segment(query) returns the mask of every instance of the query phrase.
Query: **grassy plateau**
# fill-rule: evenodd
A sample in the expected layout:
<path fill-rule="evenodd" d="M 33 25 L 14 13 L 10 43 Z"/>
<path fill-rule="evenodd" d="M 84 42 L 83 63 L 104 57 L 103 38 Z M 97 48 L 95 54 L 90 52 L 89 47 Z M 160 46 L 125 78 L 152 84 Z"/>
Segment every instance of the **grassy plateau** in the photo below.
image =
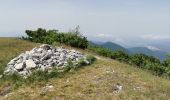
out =
<path fill-rule="evenodd" d="M 170 100 L 170 80 L 163 78 L 155 76 L 148 72 L 134 67 L 108 58 L 102 57 L 92 53 L 87 50 L 76 49 L 86 54 L 94 55 L 98 59 L 92 65 L 86 66 L 78 69 L 74 71 L 62 74 L 58 77 L 52 78 L 47 81 L 36 81 L 32 83 L 28 84 L 24 84 L 17 88 L 14 88 L 13 84 L 11 80 L 6 80 L 4 81 L 0 79 L 0 95 L 7 87 L 11 87 L 10 91 L 8 94 L 0 96 L 0 100 Z M 13 38 L 0 38 L 0 71 L 2 75 L 4 69 L 9 61 L 13 58 L 19 54 L 31 49 L 40 44 L 38 44 Z M 115 92 L 115 85 L 118 83 L 123 86 L 123 90 L 118 93 Z M 46 93 L 42 94 L 43 87 L 44 87 L 48 84 L 53 86 L 52 90 L 46 91 Z M 67 46 L 66 46 L 66 48 L 72 48 Z"/>

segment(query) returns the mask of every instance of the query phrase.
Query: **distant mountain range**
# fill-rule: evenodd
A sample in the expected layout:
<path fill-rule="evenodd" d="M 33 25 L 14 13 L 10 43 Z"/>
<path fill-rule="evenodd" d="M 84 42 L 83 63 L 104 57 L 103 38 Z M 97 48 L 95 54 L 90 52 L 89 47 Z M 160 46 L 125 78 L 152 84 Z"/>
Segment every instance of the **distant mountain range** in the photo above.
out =
<path fill-rule="evenodd" d="M 113 51 L 118 51 L 119 50 L 123 51 L 127 53 L 129 53 L 128 49 L 125 48 L 115 43 L 109 42 L 107 42 L 100 45 L 101 46 L 105 48 L 109 49 Z"/>
<path fill-rule="evenodd" d="M 164 51 L 158 50 L 154 50 L 150 48 L 146 47 L 133 47 L 135 48 L 130 48 L 128 49 L 131 53 L 136 54 L 142 53 L 150 56 L 153 56 L 160 59 L 160 60 L 164 60 L 168 57 L 167 56 L 168 53 Z"/>
<path fill-rule="evenodd" d="M 93 45 L 98 45 L 104 48 L 111 49 L 109 50 L 115 51 L 120 50 L 125 52 L 131 55 L 136 54 L 141 54 L 139 53 L 145 54 L 149 56 L 153 56 L 160 59 L 160 60 L 164 60 L 168 57 L 167 56 L 168 53 L 156 47 L 152 46 L 140 47 L 126 48 L 118 44 L 111 42 L 103 42 L 105 43 L 99 42 L 93 42 Z"/>

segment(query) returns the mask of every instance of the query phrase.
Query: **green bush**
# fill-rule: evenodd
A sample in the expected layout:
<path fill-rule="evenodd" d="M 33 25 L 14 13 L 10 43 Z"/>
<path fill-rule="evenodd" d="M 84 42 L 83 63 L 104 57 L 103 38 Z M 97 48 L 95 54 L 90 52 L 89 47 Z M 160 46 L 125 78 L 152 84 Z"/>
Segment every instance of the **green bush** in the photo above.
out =
<path fill-rule="evenodd" d="M 128 62 L 129 58 L 130 59 L 128 54 L 122 51 L 116 51 L 114 52 L 108 49 L 98 46 L 93 46 L 91 45 L 87 48 L 90 50 L 102 56 L 108 57 L 114 59 L 121 61 Z"/>
<path fill-rule="evenodd" d="M 168 55 L 168 57 L 163 63 L 164 66 L 169 67 L 170 67 L 170 55 Z"/>
<path fill-rule="evenodd" d="M 130 59 L 128 54 L 122 51 L 116 51 L 114 52 L 113 52 L 110 54 L 112 59 L 115 59 L 121 61 L 128 62 L 129 60 Z"/>
<path fill-rule="evenodd" d="M 165 71 L 167 74 L 167 76 L 170 76 L 170 55 L 168 55 L 168 58 L 161 64 L 165 67 Z"/>
<path fill-rule="evenodd" d="M 170 78 L 170 66 L 166 67 L 165 66 L 165 71 L 168 77 L 169 76 Z"/>
<path fill-rule="evenodd" d="M 136 65 L 137 66 L 144 66 L 148 63 L 151 62 L 152 63 L 156 63 L 160 64 L 160 60 L 151 56 L 148 56 L 144 54 L 136 54 L 132 56 L 131 57 L 131 63 Z"/>
<path fill-rule="evenodd" d="M 109 57 L 111 57 L 111 55 L 113 52 L 111 50 L 103 48 L 99 46 L 95 46 L 89 45 L 88 49 L 102 56 Z"/>
<path fill-rule="evenodd" d="M 95 60 L 96 62 L 96 58 L 94 56 L 90 55 L 88 55 L 86 59 L 87 59 L 87 62 L 88 60 L 90 64 L 94 62 Z"/>
<path fill-rule="evenodd" d="M 160 76 L 164 74 L 166 74 L 166 72 L 165 67 L 158 63 L 156 63 L 148 62 L 148 64 L 147 62 L 145 66 L 142 67 L 145 69 L 152 71 L 152 73 L 156 74 L 156 75 Z"/>
<path fill-rule="evenodd" d="M 131 64 L 133 64 L 140 67 L 143 66 L 147 65 L 146 64 L 146 56 L 142 54 L 135 54 L 135 55 L 131 57 Z"/>
<path fill-rule="evenodd" d="M 87 48 L 88 44 L 88 42 L 87 38 L 81 35 L 79 31 L 79 28 L 77 28 L 74 30 L 70 32 L 60 32 L 57 30 L 47 30 L 40 28 L 38 28 L 38 29 L 34 31 L 30 30 L 26 30 L 25 32 L 27 35 L 27 37 L 22 37 L 23 39 L 33 41 L 31 42 L 41 43 L 52 44 L 57 43 L 55 42 L 61 43 L 75 47 L 81 48 L 83 49 Z"/>

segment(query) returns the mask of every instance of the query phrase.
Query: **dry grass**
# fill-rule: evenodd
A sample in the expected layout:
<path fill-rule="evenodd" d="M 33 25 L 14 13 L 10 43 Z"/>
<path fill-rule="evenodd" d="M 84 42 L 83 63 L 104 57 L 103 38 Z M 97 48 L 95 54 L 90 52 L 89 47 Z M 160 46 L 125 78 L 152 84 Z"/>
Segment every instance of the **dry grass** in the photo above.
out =
<path fill-rule="evenodd" d="M 36 83 L 29 86 L 24 86 L 13 92 L 12 93 L 8 98 L 10 100 L 17 100 L 18 98 L 23 99 L 33 100 L 46 99 L 54 99 L 58 98 L 60 100 L 114 100 L 120 100 L 118 99 L 129 100 L 168 100 L 170 97 L 170 81 L 162 78 L 151 75 L 151 74 L 139 69 L 120 63 L 119 62 L 108 59 L 103 58 L 99 60 L 94 64 L 90 66 L 85 67 L 74 72 L 65 74 L 64 77 L 51 79 L 48 83 L 54 86 L 54 90 L 52 91 L 47 92 L 46 95 L 42 96 L 41 93 L 42 88 L 44 85 Z M 120 83 L 123 87 L 123 90 L 119 93 L 115 93 L 114 91 L 114 87 L 116 83 Z"/>
<path fill-rule="evenodd" d="M 0 72 L 2 72 L 4 68 L 5 66 L 6 68 L 6 65 L 11 59 L 15 57 L 19 54 L 25 52 L 27 50 L 29 50 L 36 46 L 38 44 L 28 42 L 26 41 L 21 40 L 14 38 L 0 38 Z"/>
<path fill-rule="evenodd" d="M 92 65 L 84 67 L 73 72 L 67 73 L 62 77 L 54 78 L 49 80 L 48 84 L 54 85 L 54 89 L 52 91 L 48 91 L 45 95 L 41 95 L 41 91 L 42 89 L 47 83 L 41 83 L 37 82 L 33 84 L 27 85 L 25 85 L 16 90 L 14 90 L 7 96 L 0 99 L 17 100 L 49 100 L 53 99 L 60 100 L 117 100 L 121 99 L 126 100 L 168 100 L 170 97 L 170 80 L 169 80 L 159 77 L 154 76 L 147 72 L 119 62 L 109 59 L 98 56 L 98 60 Z M 8 44 L 6 48 L 10 48 L 9 52 L 10 51 L 15 49 L 17 53 L 19 53 L 25 50 L 30 49 L 36 45 L 37 44 L 34 44 L 19 40 L 19 42 L 21 43 L 15 42 L 15 44 L 18 43 L 18 46 L 8 47 Z M 119 83 L 123 86 L 123 90 L 119 93 L 115 93 L 114 90 L 114 86 L 118 83 Z M 11 54 L 5 53 L 6 56 L 8 56 L 8 59 L 15 55 L 11 51 Z M 18 41 L 18 40 L 10 40 L 9 38 L 9 41 Z M 1 45 L 2 41 L 0 38 L 0 43 Z M 3 52 L 6 51 L 4 48 Z M 0 53 L 2 52 L 0 48 Z M 12 45 L 13 42 L 10 44 Z M 5 61 L 7 60 L 2 60 Z"/>

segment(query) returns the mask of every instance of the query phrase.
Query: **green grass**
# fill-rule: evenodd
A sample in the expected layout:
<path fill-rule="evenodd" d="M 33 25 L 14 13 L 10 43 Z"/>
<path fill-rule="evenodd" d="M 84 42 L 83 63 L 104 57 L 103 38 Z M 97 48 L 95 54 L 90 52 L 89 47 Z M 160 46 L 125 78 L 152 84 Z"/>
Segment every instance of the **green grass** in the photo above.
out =
<path fill-rule="evenodd" d="M 123 63 L 99 56 L 92 54 L 96 56 L 97 60 L 94 64 L 84 67 L 80 68 L 73 72 L 69 72 L 64 74 L 59 77 L 49 79 L 47 82 L 42 81 L 30 82 L 29 84 L 25 84 L 20 87 L 16 89 L 12 89 L 11 94 L 5 97 L 0 97 L 1 99 L 16 100 L 20 99 L 23 100 L 35 100 L 44 99 L 49 100 L 53 99 L 66 100 L 80 100 L 78 99 L 87 100 L 143 100 L 168 100 L 170 97 L 170 80 L 160 77 L 155 76 L 148 72 Z M 0 38 L 0 54 L 3 55 L 0 59 L 1 62 L 0 65 L 1 70 L 3 70 L 9 60 L 19 54 L 25 51 L 25 50 L 29 50 L 38 45 L 30 42 L 15 39 L 7 38 Z M 41 95 L 41 90 L 46 84 L 50 84 L 54 86 L 54 91 L 48 91 L 45 95 Z M 119 93 L 114 93 L 114 86 L 119 83 L 123 86 L 123 90 Z M 0 85 L 0 92 L 5 86 L 12 84 L 10 80 L 8 80 Z M 85 50 L 81 52 L 88 53 Z M 41 77 L 40 78 L 41 81 Z"/>

